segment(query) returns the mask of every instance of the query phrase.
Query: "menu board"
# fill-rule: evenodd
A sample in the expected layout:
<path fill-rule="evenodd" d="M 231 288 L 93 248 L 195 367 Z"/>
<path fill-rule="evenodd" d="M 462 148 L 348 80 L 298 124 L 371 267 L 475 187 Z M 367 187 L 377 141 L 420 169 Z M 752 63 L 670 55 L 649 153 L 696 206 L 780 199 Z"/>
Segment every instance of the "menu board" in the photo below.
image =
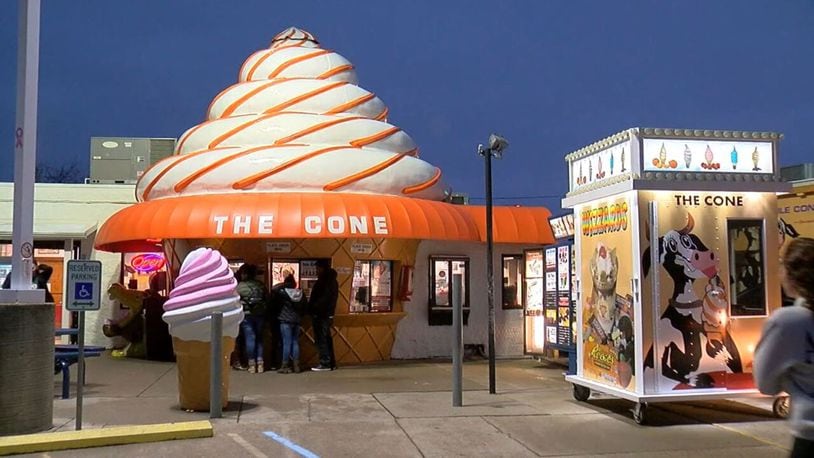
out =
<path fill-rule="evenodd" d="M 531 250 L 526 252 L 525 259 L 525 283 L 525 306 L 527 315 L 532 315 L 543 310 L 543 254 L 542 250 Z"/>
<path fill-rule="evenodd" d="M 557 330 L 558 278 L 557 274 L 558 270 L 557 249 L 556 247 L 545 248 L 545 288 L 543 296 L 543 303 L 544 307 L 546 343 L 557 344 Z"/>
<path fill-rule="evenodd" d="M 566 215 L 550 218 L 549 221 L 554 237 L 558 240 L 574 236 L 575 227 L 574 216 L 572 213 Z"/>
<path fill-rule="evenodd" d="M 571 336 L 570 345 L 576 345 L 577 327 L 576 310 L 577 306 L 578 290 L 576 256 L 576 249 L 575 244 L 570 244 L 571 263 L 570 267 L 571 275 L 571 297 L 570 315 L 571 323 Z"/>
<path fill-rule="evenodd" d="M 391 309 L 392 283 L 392 261 L 371 261 L 371 280 L 370 284 L 371 294 L 371 311 L 382 311 L 389 312 Z"/>
<path fill-rule="evenodd" d="M 572 344 L 571 313 L 572 300 L 571 297 L 571 282 L 572 270 L 571 245 L 565 245 L 557 247 L 557 276 L 558 280 L 557 289 L 557 345 L 568 346 Z"/>
<path fill-rule="evenodd" d="M 547 338 L 546 333 L 544 311 L 544 291 L 546 264 L 545 253 L 543 249 L 524 250 L 524 287 L 522 296 L 524 309 L 524 352 L 527 354 L 540 355 L 544 354 Z"/>

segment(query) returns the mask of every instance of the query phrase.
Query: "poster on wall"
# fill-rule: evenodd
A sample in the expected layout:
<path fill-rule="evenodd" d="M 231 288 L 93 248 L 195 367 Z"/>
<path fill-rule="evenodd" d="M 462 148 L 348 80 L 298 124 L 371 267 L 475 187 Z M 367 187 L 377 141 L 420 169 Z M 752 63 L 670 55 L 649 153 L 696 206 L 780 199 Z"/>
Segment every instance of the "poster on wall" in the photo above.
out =
<path fill-rule="evenodd" d="M 810 185 L 801 188 L 799 191 L 795 188 L 796 194 L 788 194 L 778 199 L 778 227 L 780 252 L 782 253 L 787 243 L 794 238 L 801 237 L 805 237 L 814 238 L 814 196 L 811 192 L 814 185 Z M 783 290 L 783 305 L 790 305 L 794 303 L 794 299 L 790 297 Z M 807 188 L 808 192 L 802 191 Z"/>
<path fill-rule="evenodd" d="M 779 242 L 782 249 L 785 244 L 792 239 L 798 237 L 814 237 L 814 195 L 803 193 L 799 195 L 787 195 L 778 200 L 778 205 L 779 219 L 778 223 L 779 235 Z"/>
<path fill-rule="evenodd" d="M 370 261 L 371 281 L 370 285 L 371 291 L 371 311 L 390 311 L 391 307 L 392 285 L 392 261 Z"/>
<path fill-rule="evenodd" d="M 542 250 L 534 250 L 525 252 L 526 277 L 525 275 L 525 291 L 526 311 L 542 310 L 543 304 L 543 254 Z"/>
<path fill-rule="evenodd" d="M 569 346 L 572 344 L 571 333 L 571 320 L 572 310 L 571 290 L 572 264 L 571 251 L 573 244 L 557 246 L 557 315 L 556 319 L 557 327 L 557 344 L 561 346 Z"/>
<path fill-rule="evenodd" d="M 558 280 L 557 272 L 558 274 L 557 247 L 550 247 L 545 249 L 545 280 L 544 301 L 546 336 L 546 343 L 557 344 L 557 320 Z"/>
<path fill-rule="evenodd" d="M 557 288 L 558 292 L 568 292 L 570 288 L 570 249 L 568 245 L 557 247 L 557 265 L 558 279 Z"/>
<path fill-rule="evenodd" d="M 630 205 L 626 197 L 601 201 L 580 208 L 581 226 L 578 235 L 581 245 L 581 296 L 583 300 L 582 326 L 583 364 L 583 376 L 604 384 L 627 390 L 635 390 L 635 377 L 634 318 L 631 287 L 632 271 L 632 230 Z"/>
<path fill-rule="evenodd" d="M 646 281 L 657 275 L 658 303 L 654 303 L 657 328 L 655 341 L 646 343 L 645 380 L 659 392 L 673 392 L 677 390 L 701 390 L 748 389 L 754 387 L 750 372 L 752 353 L 761 333 L 762 319 L 740 319 L 766 317 L 770 312 L 770 304 L 779 301 L 779 292 L 776 287 L 769 293 L 769 285 L 778 283 L 767 280 L 767 273 L 777 270 L 777 256 L 769 257 L 767 253 L 777 253 L 777 240 L 774 224 L 766 225 L 765 215 L 774 213 L 774 195 L 723 193 L 687 193 L 651 192 L 642 197 L 658 203 L 657 243 L 644 250 L 642 263 Z"/>
<path fill-rule="evenodd" d="M 533 250 L 525 250 L 524 255 L 525 272 L 523 297 L 524 303 L 524 353 L 529 354 L 542 354 L 545 347 L 546 336 L 545 321 L 543 305 L 545 264 L 544 259 L 544 252 L 541 248 Z"/>

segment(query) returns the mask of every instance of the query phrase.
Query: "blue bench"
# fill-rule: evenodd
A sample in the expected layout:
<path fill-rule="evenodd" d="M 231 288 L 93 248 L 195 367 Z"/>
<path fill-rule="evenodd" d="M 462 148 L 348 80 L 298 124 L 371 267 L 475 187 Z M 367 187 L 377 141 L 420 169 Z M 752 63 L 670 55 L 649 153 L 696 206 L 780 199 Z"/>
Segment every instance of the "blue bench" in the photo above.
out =
<path fill-rule="evenodd" d="M 74 364 L 78 363 L 79 356 L 78 345 L 55 345 L 55 361 L 54 374 L 62 373 L 62 399 L 69 399 L 70 375 L 70 366 Z M 85 358 L 92 357 L 99 357 L 106 348 L 99 346 L 85 346 L 84 353 Z"/>

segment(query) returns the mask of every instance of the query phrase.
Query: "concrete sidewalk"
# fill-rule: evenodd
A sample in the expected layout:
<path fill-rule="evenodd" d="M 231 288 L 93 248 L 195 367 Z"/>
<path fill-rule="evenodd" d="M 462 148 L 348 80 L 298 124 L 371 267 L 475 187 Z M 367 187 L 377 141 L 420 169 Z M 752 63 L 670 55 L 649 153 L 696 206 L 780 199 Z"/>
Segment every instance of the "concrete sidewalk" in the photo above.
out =
<path fill-rule="evenodd" d="M 164 456 L 181 453 L 185 456 L 361 456 L 366 455 L 411 456 L 614 456 L 669 457 L 677 456 L 754 457 L 787 456 L 791 440 L 785 423 L 772 418 L 770 400 L 730 401 L 654 404 L 649 411 L 649 426 L 635 425 L 628 410 L 632 403 L 607 397 L 593 396 L 586 404 L 573 401 L 570 385 L 564 382 L 561 367 L 530 360 L 498 361 L 497 395 L 489 395 L 486 386 L 488 369 L 485 362 L 467 362 L 464 369 L 464 408 L 451 408 L 451 365 L 447 362 L 395 362 L 343 368 L 333 372 L 292 374 L 232 372 L 231 402 L 222 419 L 216 420 L 213 438 L 48 453 L 50 457 L 93 456 Z M 188 413 L 178 410 L 175 365 L 135 360 L 115 360 L 107 356 L 88 360 L 83 428 L 189 421 L 209 418 L 207 413 Z M 60 385 L 55 377 L 54 430 L 74 429 L 75 399 L 59 400 Z"/>

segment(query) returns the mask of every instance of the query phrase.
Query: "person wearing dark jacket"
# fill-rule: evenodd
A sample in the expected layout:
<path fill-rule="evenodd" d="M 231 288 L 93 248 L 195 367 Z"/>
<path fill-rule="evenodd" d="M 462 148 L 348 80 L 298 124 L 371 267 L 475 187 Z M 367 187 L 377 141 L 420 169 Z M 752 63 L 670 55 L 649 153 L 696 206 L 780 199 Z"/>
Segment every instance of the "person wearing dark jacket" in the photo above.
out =
<path fill-rule="evenodd" d="M 320 259 L 317 263 L 318 278 L 312 289 L 309 301 L 309 310 L 312 316 L 312 322 L 315 341 L 319 352 L 319 365 L 311 369 L 314 371 L 330 371 L 336 369 L 336 364 L 331 331 L 338 295 L 337 272 L 330 267 L 329 261 Z"/>
<path fill-rule="evenodd" d="M 53 272 L 53 268 L 46 264 L 38 264 L 34 270 L 33 281 L 37 289 L 41 289 L 45 290 L 45 303 L 54 303 L 55 301 L 53 296 L 48 289 L 48 283 Z"/>
<path fill-rule="evenodd" d="M 279 323 L 282 340 L 282 359 L 279 373 L 300 373 L 299 356 L 299 342 L 298 344 L 301 317 L 305 308 L 306 302 L 302 289 L 297 288 L 296 281 L 292 275 L 287 275 L 281 287 L 275 290 L 273 300 L 278 304 L 275 308 L 279 310 L 277 316 Z"/>
<path fill-rule="evenodd" d="M 167 274 L 163 271 L 153 272 L 149 279 L 149 287 L 143 300 L 144 327 L 146 354 L 148 360 L 163 361 L 175 361 L 171 338 L 168 325 L 162 318 L 164 310 L 163 306 L 167 299 L 165 295 Z"/>
<path fill-rule="evenodd" d="M 39 264 L 34 260 L 32 272 L 32 284 L 38 289 L 45 289 L 45 303 L 51 303 L 55 302 L 53 297 L 48 288 L 48 282 L 53 272 L 53 268 L 46 264 Z M 5 278 L 2 285 L 2 289 L 11 289 L 11 272 L 9 272 Z"/>
<path fill-rule="evenodd" d="M 262 272 L 254 264 L 243 264 L 238 271 L 240 278 L 237 289 L 244 312 L 244 319 L 239 326 L 243 334 L 245 346 L 245 354 L 248 360 L 248 369 L 250 373 L 264 373 L 262 328 L 263 329 L 268 294 L 265 285 L 255 277 Z"/>

